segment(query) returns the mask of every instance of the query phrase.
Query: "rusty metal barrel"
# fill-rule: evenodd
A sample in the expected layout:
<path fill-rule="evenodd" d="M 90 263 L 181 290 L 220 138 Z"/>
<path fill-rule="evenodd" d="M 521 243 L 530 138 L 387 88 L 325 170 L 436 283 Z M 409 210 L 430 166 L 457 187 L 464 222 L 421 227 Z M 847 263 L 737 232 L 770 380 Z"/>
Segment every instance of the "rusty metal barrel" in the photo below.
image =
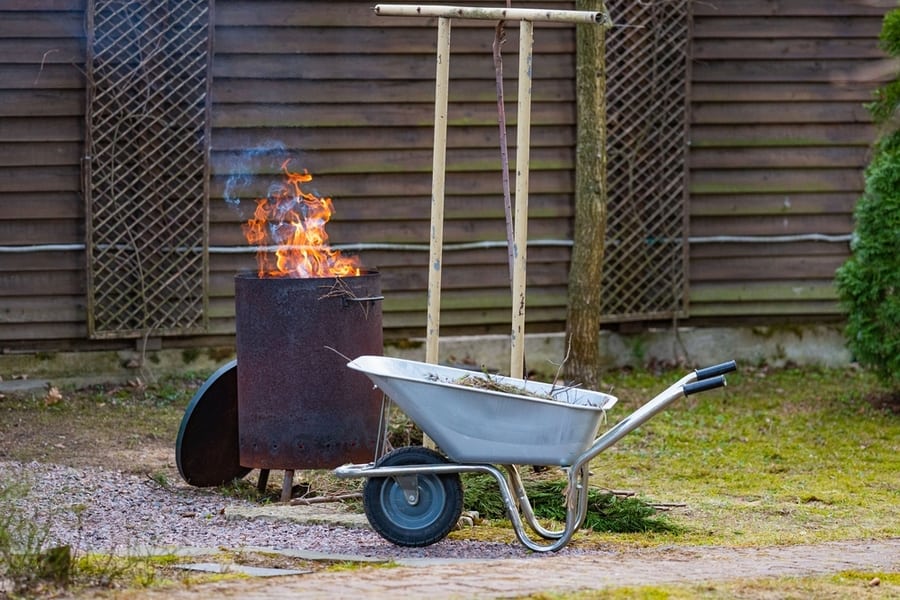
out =
<path fill-rule="evenodd" d="M 242 467 L 287 470 L 331 468 L 350 462 L 373 461 L 378 436 L 382 396 L 365 375 L 346 368 L 347 359 L 369 354 L 380 355 L 383 349 L 380 275 L 374 270 L 355 277 L 327 278 L 260 278 L 254 273 L 240 273 L 235 279 L 239 454 Z"/>

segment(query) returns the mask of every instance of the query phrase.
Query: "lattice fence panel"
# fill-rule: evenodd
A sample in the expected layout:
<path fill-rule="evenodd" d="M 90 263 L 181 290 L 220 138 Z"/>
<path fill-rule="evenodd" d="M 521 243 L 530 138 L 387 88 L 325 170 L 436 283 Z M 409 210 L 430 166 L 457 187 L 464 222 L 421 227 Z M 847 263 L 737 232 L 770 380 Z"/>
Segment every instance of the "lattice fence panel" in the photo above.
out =
<path fill-rule="evenodd" d="M 690 17 L 690 0 L 657 0 L 642 2 L 631 0 L 607 0 L 607 6 L 616 25 L 607 35 L 606 62 L 607 69 L 608 177 L 608 207 L 607 240 L 604 263 L 604 321 L 618 321 L 666 318 L 684 314 L 686 307 L 686 172 L 687 148 L 686 139 Z"/>
<path fill-rule="evenodd" d="M 207 324 L 208 166 L 211 0 L 90 0 L 88 4 L 88 99 L 86 137 L 85 184 L 87 232 L 89 332 L 95 338 L 173 335 L 203 331 Z"/>

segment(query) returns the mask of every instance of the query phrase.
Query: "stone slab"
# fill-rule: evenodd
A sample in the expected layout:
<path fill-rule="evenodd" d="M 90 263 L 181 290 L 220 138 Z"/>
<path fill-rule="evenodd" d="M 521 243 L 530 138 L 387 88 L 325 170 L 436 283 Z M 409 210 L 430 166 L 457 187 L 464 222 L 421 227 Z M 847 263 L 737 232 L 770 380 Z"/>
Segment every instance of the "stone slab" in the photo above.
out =
<path fill-rule="evenodd" d="M 241 574 L 253 577 L 266 577 L 289 576 L 299 575 L 311 573 L 311 570 L 286 569 L 276 568 L 266 568 L 235 564 L 227 564 L 206 562 L 204 563 L 195 563 L 175 564 L 174 567 L 179 569 L 211 573 L 230 574 Z"/>

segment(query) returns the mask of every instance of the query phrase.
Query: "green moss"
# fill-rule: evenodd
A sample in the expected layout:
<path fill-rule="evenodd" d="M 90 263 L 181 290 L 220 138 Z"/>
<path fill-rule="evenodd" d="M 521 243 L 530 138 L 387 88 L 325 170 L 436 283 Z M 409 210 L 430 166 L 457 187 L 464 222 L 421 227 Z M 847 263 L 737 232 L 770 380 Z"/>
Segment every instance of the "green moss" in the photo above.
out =
<path fill-rule="evenodd" d="M 182 360 L 186 366 L 194 362 L 199 358 L 200 354 L 200 350 L 195 348 L 187 348 L 182 351 Z"/>

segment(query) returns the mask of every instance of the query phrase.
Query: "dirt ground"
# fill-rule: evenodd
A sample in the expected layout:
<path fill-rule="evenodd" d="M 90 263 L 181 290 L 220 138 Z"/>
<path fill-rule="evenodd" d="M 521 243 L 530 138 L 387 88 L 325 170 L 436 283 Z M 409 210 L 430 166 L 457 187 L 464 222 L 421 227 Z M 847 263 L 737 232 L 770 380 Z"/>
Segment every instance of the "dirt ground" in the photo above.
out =
<path fill-rule="evenodd" d="M 182 390 L 168 392 L 168 396 L 148 392 L 139 385 L 101 385 L 75 390 L 41 387 L 26 392 L 0 393 L 0 460 L 33 461 L 64 464 L 75 467 L 88 466 L 101 467 L 139 474 L 165 474 L 177 477 L 175 458 L 175 440 L 182 415 L 192 392 L 202 382 L 189 380 Z"/>

